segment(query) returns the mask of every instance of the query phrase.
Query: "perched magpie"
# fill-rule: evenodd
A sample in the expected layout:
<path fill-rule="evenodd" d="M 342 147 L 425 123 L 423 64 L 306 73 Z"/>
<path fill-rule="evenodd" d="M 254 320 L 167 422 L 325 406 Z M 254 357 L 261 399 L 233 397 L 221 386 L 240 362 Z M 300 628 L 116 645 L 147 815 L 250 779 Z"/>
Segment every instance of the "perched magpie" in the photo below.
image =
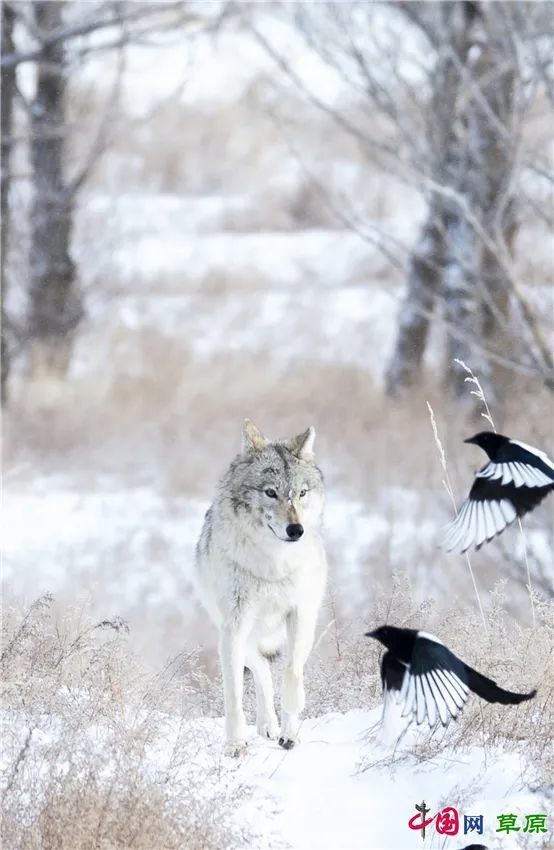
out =
<path fill-rule="evenodd" d="M 365 634 L 382 643 L 387 649 L 381 661 L 381 676 L 385 698 L 384 713 L 391 696 L 402 708 L 402 717 L 414 718 L 419 726 L 426 720 L 432 729 L 440 722 L 445 727 L 463 708 L 471 691 L 491 703 L 516 704 L 535 697 L 536 689 L 526 694 L 514 693 L 502 689 L 496 683 L 465 664 L 437 638 L 423 631 L 386 625 Z"/>
<path fill-rule="evenodd" d="M 499 534 L 513 521 L 535 508 L 554 487 L 554 464 L 545 453 L 526 444 L 492 432 L 481 432 L 464 441 L 480 446 L 489 456 L 490 461 L 477 473 L 469 494 L 454 520 L 445 527 L 440 545 L 448 551 L 463 553 L 473 546 L 477 549 L 484 543 Z"/>

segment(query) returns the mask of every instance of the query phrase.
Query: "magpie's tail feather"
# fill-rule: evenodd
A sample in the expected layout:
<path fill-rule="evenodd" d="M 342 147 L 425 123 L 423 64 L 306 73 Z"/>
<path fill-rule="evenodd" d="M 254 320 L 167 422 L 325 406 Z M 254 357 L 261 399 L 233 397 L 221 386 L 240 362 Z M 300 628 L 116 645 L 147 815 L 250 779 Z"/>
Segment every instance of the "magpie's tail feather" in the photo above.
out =
<path fill-rule="evenodd" d="M 536 695 L 536 688 L 528 693 L 517 693 L 508 691 L 501 688 L 492 680 L 484 676 L 467 665 L 464 665 L 467 677 L 467 686 L 476 694 L 490 703 L 513 704 L 517 704 L 530 699 Z"/>

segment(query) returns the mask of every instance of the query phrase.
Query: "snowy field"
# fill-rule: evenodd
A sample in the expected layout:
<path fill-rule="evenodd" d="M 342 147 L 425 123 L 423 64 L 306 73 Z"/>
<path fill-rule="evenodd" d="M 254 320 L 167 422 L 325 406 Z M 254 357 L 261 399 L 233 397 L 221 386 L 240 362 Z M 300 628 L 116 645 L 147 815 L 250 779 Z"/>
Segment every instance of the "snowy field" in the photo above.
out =
<path fill-rule="evenodd" d="M 477 746 L 465 750 L 445 748 L 440 755 L 422 764 L 409 755 L 403 763 L 400 752 L 395 752 L 398 762 L 391 758 L 391 747 L 375 741 L 375 731 L 369 732 L 380 719 L 380 708 L 372 712 L 354 711 L 344 714 L 332 714 L 303 722 L 301 733 L 302 745 L 286 754 L 255 740 L 252 752 L 234 772 L 237 781 L 255 784 L 256 792 L 250 806 L 258 808 L 260 827 L 259 847 L 289 847 L 295 850 L 408 850 L 412 848 L 437 848 L 463 842 L 463 828 L 457 838 L 438 834 L 432 823 L 423 842 L 419 831 L 409 830 L 408 822 L 416 813 L 414 805 L 424 799 L 433 814 L 448 805 L 458 809 L 463 824 L 463 813 L 483 814 L 483 840 L 471 834 L 466 841 L 486 840 L 489 847 L 515 848 L 523 845 L 512 836 L 494 836 L 498 814 L 508 808 L 519 815 L 545 809 L 545 800 L 522 787 L 521 779 L 525 766 L 520 757 L 493 750 L 487 753 Z M 533 847 L 534 837 L 529 835 L 526 846 Z"/>
<path fill-rule="evenodd" d="M 529 769 L 524 751 L 514 752 L 498 746 L 450 745 L 447 734 L 439 752 L 417 756 L 418 733 L 412 731 L 396 746 L 382 739 L 380 706 L 372 711 L 355 710 L 344 713 L 332 713 L 302 721 L 299 746 L 285 753 L 276 743 L 261 740 L 251 726 L 247 753 L 239 761 L 222 756 L 223 719 L 189 721 L 161 716 L 157 737 L 147 744 L 142 770 L 154 784 L 170 783 L 167 791 L 177 799 L 182 788 L 196 788 L 202 806 L 220 808 L 222 796 L 230 805 L 224 809 L 226 827 L 240 837 L 233 846 L 277 850 L 410 850 L 465 846 L 464 842 L 484 842 L 492 850 L 549 847 L 541 834 L 497 834 L 498 815 L 511 813 L 524 825 L 528 814 L 549 811 L 549 801 L 542 792 L 531 790 L 526 779 Z M 87 741 L 76 745 L 103 761 L 106 779 L 117 775 L 111 749 L 114 730 L 95 723 L 86 733 Z M 448 806 L 458 812 L 460 826 L 454 835 L 438 834 L 434 820 L 427 828 L 425 837 L 407 825 L 424 799 L 431 818 Z M 29 752 L 47 764 L 63 727 L 45 717 L 35 730 Z M 464 815 L 483 816 L 483 833 L 464 836 Z M 68 762 L 56 766 L 61 776 L 71 774 Z M 141 723 L 137 715 L 128 715 L 128 725 Z"/>
<path fill-rule="evenodd" d="M 460 440 L 482 426 L 451 405 L 437 385 L 441 332 L 435 332 L 427 355 L 429 383 L 398 404 L 383 397 L 383 375 L 393 342 L 406 275 L 375 246 L 376 234 L 387 233 L 403 259 L 417 232 L 424 206 L 414 192 L 370 168 L 353 144 L 337 140 L 317 113 L 305 106 L 304 162 L 290 152 L 287 134 L 270 115 L 276 102 L 297 119 L 298 99 L 290 84 L 276 92 L 268 83 L 272 65 L 259 46 L 241 32 L 195 41 L 196 59 L 168 46 L 154 74 L 150 49 L 129 48 L 114 141 L 79 201 L 73 247 L 87 306 L 66 380 L 27 380 L 24 362 L 16 365 L 12 405 L 5 417 L 2 592 L 10 617 L 46 593 L 53 593 L 60 622 L 68 611 L 92 621 L 121 616 L 130 624 L 127 650 L 154 677 L 170 657 L 199 655 L 198 669 L 174 676 L 184 694 L 195 674 L 210 680 L 193 688 L 193 704 L 159 710 L 155 735 L 142 734 L 143 707 L 133 678 L 121 678 L 119 665 L 101 667 L 89 714 L 75 714 L 89 666 L 88 646 L 66 683 L 46 664 L 53 691 L 44 706 L 40 692 L 1 717 L 12 730 L 2 756 L 3 773 L 37 803 L 44 783 L 70 774 L 71 747 L 100 762 L 98 787 L 127 774 L 126 755 L 119 758 L 118 735 L 140 734 L 137 776 L 157 786 L 169 811 L 181 789 L 192 790 L 217 814 L 230 809 L 239 837 L 224 846 L 259 850 L 394 850 L 460 848 L 480 837 L 439 836 L 432 824 L 424 841 L 406 825 L 423 798 L 434 813 L 446 805 L 485 818 L 484 842 L 492 850 L 551 847 L 550 835 L 496 835 L 496 815 L 552 811 L 552 784 L 540 772 L 553 753 L 536 754 L 548 721 L 510 709 L 504 720 L 476 709 L 466 737 L 430 745 L 413 733 L 397 747 L 381 740 L 377 652 L 352 648 L 344 636 L 352 626 L 359 637 L 372 617 L 389 615 L 418 628 L 428 622 L 503 680 L 537 678 L 545 718 L 549 717 L 552 639 L 547 612 L 533 637 L 524 557 L 541 592 L 552 585 L 553 500 L 527 519 L 524 539 L 515 527 L 471 559 L 491 629 L 472 645 L 460 621 L 478 614 L 466 560 L 440 553 L 435 542 L 452 513 L 425 403 L 432 400 L 458 501 L 483 458 Z M 314 423 L 318 432 L 316 450 L 327 484 L 325 532 L 331 578 L 318 630 L 300 746 L 289 752 L 253 736 L 240 762 L 222 757 L 221 695 L 215 660 L 216 636 L 194 599 L 189 580 L 195 544 L 218 477 L 239 447 L 240 424 L 247 415 L 272 437 L 284 437 Z M 345 102 L 353 93 L 283 25 L 275 37 L 296 70 L 331 105 Z M 545 305 L 542 320 L 548 328 L 553 293 L 544 285 L 548 248 L 522 227 L 525 280 L 531 302 Z M 551 399 L 539 394 L 525 399 L 525 411 L 503 407 L 517 427 L 533 422 L 536 433 L 516 435 L 552 450 Z M 81 111 L 109 91 L 112 65 L 92 59 L 73 93 Z M 306 168 L 331 188 L 335 206 L 365 222 L 362 234 L 339 219 L 309 188 Z M 12 680 L 30 686 L 32 668 L 15 666 Z M 407 574 L 414 594 L 397 594 L 396 575 Z M 13 767 L 22 751 L 32 762 L 28 775 Z M 512 620 L 509 628 L 496 612 L 500 603 Z M 235 170 L 223 167 L 228 156 L 238 163 Z M 207 692 L 205 717 L 197 717 Z"/>

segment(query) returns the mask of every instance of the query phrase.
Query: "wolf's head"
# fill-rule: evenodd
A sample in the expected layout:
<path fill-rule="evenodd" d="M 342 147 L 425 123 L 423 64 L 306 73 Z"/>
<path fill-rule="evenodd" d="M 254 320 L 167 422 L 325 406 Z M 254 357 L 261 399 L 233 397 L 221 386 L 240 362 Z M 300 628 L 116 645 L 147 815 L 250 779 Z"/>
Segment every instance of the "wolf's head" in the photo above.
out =
<path fill-rule="evenodd" d="M 324 498 L 323 477 L 314 460 L 313 450 L 315 431 L 313 427 L 287 441 L 269 442 L 251 421 L 246 419 L 243 430 L 243 451 L 233 462 L 223 481 L 224 494 L 229 498 L 233 511 L 237 514 L 246 514 L 262 533 L 266 533 L 282 542 L 291 544 L 301 539 L 304 534 L 318 527 L 321 522 Z"/>

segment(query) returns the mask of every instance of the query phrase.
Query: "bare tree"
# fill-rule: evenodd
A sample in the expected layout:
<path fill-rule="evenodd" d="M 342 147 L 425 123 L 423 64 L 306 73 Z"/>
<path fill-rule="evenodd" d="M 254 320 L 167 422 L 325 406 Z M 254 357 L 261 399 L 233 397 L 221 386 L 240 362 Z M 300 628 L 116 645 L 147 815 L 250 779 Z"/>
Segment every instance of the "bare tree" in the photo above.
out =
<path fill-rule="evenodd" d="M 390 4 L 345 3 L 301 4 L 290 13 L 306 44 L 350 87 L 359 105 L 358 117 L 340 103 L 329 103 L 299 78 L 285 55 L 253 24 L 254 35 L 311 104 L 320 108 L 342 131 L 354 136 L 373 165 L 404 180 L 424 195 L 427 208 L 421 231 L 406 261 L 407 288 L 399 310 L 396 341 L 386 371 L 386 391 L 396 396 L 419 377 L 432 321 L 441 321 L 447 331 L 443 369 L 446 383 L 456 395 L 461 395 L 464 375 L 451 372 L 453 357 L 475 362 L 478 356 L 480 372 L 495 370 L 495 382 L 508 370 L 538 376 L 548 387 L 554 387 L 554 362 L 538 321 L 523 296 L 515 274 L 512 254 L 519 214 L 549 215 L 537 204 L 527 178 L 532 173 L 552 182 L 553 177 L 544 154 L 525 146 L 524 131 L 527 115 L 538 99 L 551 96 L 549 66 L 553 29 L 551 4 L 458 1 L 450 3 L 405 2 Z M 420 61 L 414 77 L 414 60 L 406 73 L 401 31 L 418 37 Z M 392 36 L 382 37 L 384 16 L 397 21 Z"/>
<path fill-rule="evenodd" d="M 34 3 L 33 12 L 38 35 L 45 45 L 37 64 L 37 79 L 35 96 L 31 106 L 31 157 L 33 177 L 33 196 L 31 216 L 30 277 L 28 330 L 33 342 L 33 371 L 65 371 L 71 338 L 83 314 L 82 302 L 76 286 L 75 264 L 72 259 L 70 245 L 73 216 L 74 192 L 65 177 L 64 171 L 67 125 L 65 114 L 65 98 L 67 86 L 67 64 L 64 41 L 49 40 L 63 25 L 63 3 L 42 1 Z"/>
<path fill-rule="evenodd" d="M 457 86 L 454 96 L 452 121 L 455 129 L 450 137 L 452 169 L 446 184 L 455 188 L 457 203 L 451 206 L 446 234 L 447 253 L 445 258 L 443 278 L 444 308 L 447 331 L 446 383 L 460 396 L 466 396 L 463 373 L 459 370 L 452 373 L 449 367 L 454 359 L 471 360 L 476 342 L 485 338 L 490 348 L 499 352 L 509 350 L 509 309 L 510 273 L 504 269 L 503 258 L 509 266 L 516 225 L 514 187 L 515 151 L 516 141 L 512 135 L 517 61 L 512 33 L 502 16 L 486 17 L 476 5 L 461 4 L 464 22 L 447 21 L 446 32 L 457 27 L 459 46 L 454 55 Z M 494 364 L 485 357 L 481 362 L 481 373 Z M 491 389 L 503 383 L 497 371 L 497 380 L 488 382 Z"/>
<path fill-rule="evenodd" d="M 6 334 L 9 325 L 5 312 L 6 249 L 8 244 L 9 200 L 12 106 L 16 94 L 15 71 L 20 64 L 31 63 L 36 67 L 36 85 L 33 100 L 17 99 L 25 110 L 23 125 L 27 127 L 32 190 L 32 199 L 29 212 L 30 224 L 28 315 L 21 335 L 30 346 L 32 371 L 64 374 L 69 361 L 73 337 L 84 314 L 83 300 L 78 288 L 78 272 L 71 254 L 71 235 L 77 194 L 89 177 L 108 140 L 108 115 L 100 116 L 96 135 L 83 162 L 70 175 L 67 149 L 71 131 L 67 114 L 67 94 L 73 72 L 91 52 L 118 50 L 120 55 L 127 45 L 139 42 L 156 48 L 156 38 L 168 33 L 217 27 L 227 11 L 226 5 L 208 10 L 186 2 L 95 2 L 73 4 L 58 0 L 2 2 L 2 201 L 3 363 L 2 384 L 5 398 L 9 368 Z M 13 31 L 18 26 L 19 42 Z"/>
<path fill-rule="evenodd" d="M 447 261 L 448 234 L 452 234 L 453 203 L 440 192 L 431 190 L 428 194 L 428 211 L 419 236 L 408 261 L 406 294 L 400 309 L 395 347 L 387 368 L 386 381 L 388 392 L 393 396 L 416 380 L 420 373 L 435 304 L 442 287 Z M 426 122 L 430 157 L 429 162 L 433 183 L 438 186 L 450 183 L 455 164 L 456 105 L 460 83 L 455 59 L 464 57 L 468 47 L 467 31 L 468 21 L 461 4 L 442 4 L 438 12 L 442 26 L 448 35 L 448 43 L 437 51 L 436 64 L 430 79 L 431 92 L 428 118 Z M 407 5 L 407 13 L 428 33 L 428 28 L 419 17 L 417 7 Z"/>

